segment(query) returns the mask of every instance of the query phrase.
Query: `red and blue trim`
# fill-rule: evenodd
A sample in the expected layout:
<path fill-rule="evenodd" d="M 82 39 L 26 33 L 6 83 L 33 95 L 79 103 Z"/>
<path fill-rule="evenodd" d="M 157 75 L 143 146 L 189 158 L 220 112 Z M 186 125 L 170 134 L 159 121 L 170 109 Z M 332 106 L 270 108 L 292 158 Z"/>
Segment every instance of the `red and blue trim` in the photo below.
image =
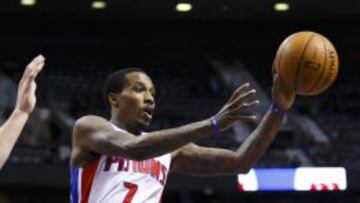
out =
<path fill-rule="evenodd" d="M 71 169 L 71 203 L 88 203 L 93 182 L 99 163 L 100 158 L 98 158 L 83 168 L 75 168 Z"/>

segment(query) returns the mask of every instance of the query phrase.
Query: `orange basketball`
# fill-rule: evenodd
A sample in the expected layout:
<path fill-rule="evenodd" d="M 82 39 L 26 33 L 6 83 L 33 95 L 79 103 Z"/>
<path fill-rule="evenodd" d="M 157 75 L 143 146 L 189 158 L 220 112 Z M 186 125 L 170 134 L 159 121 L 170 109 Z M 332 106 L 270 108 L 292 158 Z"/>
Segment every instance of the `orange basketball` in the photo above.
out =
<path fill-rule="evenodd" d="M 280 79 L 282 79 L 289 88 L 293 90 L 299 95 L 307 96 L 319 94 L 329 88 L 336 78 L 338 71 L 339 64 L 337 52 L 331 42 L 325 37 L 317 33 L 308 31 L 298 32 L 291 35 L 284 40 L 278 49 L 274 62 L 273 68 L 279 75 Z"/>

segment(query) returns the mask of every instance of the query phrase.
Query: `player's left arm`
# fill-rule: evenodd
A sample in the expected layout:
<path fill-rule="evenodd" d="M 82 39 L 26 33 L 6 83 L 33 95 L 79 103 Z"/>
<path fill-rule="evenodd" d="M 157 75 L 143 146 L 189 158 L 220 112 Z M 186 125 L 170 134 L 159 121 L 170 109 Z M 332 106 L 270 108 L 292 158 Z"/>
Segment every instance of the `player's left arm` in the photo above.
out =
<path fill-rule="evenodd" d="M 280 127 L 283 116 L 275 114 L 271 108 L 264 117 L 260 124 L 256 129 L 236 151 L 215 148 L 203 147 L 193 144 L 186 145 L 173 154 L 172 169 L 173 171 L 197 175 L 215 175 L 232 174 L 247 173 L 248 171 L 264 152 L 272 142 Z"/>
<path fill-rule="evenodd" d="M 255 162 L 259 159 L 273 141 L 281 126 L 285 114 L 283 112 L 279 112 L 279 107 L 283 111 L 287 110 L 292 106 L 295 97 L 294 93 L 286 89 L 286 87 L 282 85 L 280 80 L 275 73 L 274 78 L 273 99 L 277 106 L 278 107 L 272 106 L 262 119 L 259 125 L 236 151 L 214 148 L 202 147 L 192 144 L 187 145 L 173 153 L 172 170 L 173 171 L 197 175 L 215 175 L 232 174 L 247 173 Z"/>
<path fill-rule="evenodd" d="M 2 168 L 9 156 L 11 151 L 15 144 L 24 126 L 35 106 L 36 102 L 35 92 L 36 88 L 35 78 L 42 69 L 44 65 L 45 58 L 41 55 L 39 55 L 30 62 L 27 66 L 22 77 L 18 87 L 17 100 L 14 110 L 11 115 L 8 119 L 0 128 L 0 169 Z"/>

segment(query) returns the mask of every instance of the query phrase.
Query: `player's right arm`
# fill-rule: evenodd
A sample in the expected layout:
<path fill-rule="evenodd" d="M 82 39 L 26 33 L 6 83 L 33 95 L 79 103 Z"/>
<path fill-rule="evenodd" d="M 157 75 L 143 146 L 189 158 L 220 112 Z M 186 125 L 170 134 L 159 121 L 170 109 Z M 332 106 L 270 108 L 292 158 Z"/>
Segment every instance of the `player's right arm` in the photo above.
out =
<path fill-rule="evenodd" d="M 162 155 L 173 151 L 181 147 L 198 139 L 212 134 L 213 128 L 210 119 L 205 120 L 174 128 L 152 132 L 142 136 L 136 136 L 130 133 L 117 131 L 111 125 L 109 121 L 97 116 L 86 116 L 79 119 L 76 123 L 73 130 L 73 143 L 77 151 L 86 151 L 104 155 L 121 156 L 135 160 L 142 160 Z M 219 124 L 220 130 L 224 130 L 232 126 L 235 121 L 253 121 L 255 117 L 246 113 L 246 110 L 257 104 L 259 101 L 249 101 L 256 92 L 253 90 L 247 90 L 250 84 L 244 84 L 235 91 L 230 99 L 220 111 Z M 72 163 L 76 164 L 75 155 L 73 154 Z"/>

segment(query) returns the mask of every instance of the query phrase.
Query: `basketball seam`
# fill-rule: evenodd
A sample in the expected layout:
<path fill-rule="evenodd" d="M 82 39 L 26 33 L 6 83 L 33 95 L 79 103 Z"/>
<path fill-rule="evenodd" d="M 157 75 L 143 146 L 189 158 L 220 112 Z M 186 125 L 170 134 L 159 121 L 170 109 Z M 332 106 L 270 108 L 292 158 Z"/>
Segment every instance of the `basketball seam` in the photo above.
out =
<path fill-rule="evenodd" d="M 295 92 L 296 92 L 298 84 L 298 77 L 299 79 L 298 75 L 301 67 L 302 67 L 303 63 L 303 59 L 307 48 L 310 43 L 310 42 L 315 35 L 316 34 L 312 34 L 309 38 L 304 47 L 302 51 L 302 52 L 299 62 L 296 72 L 296 75 L 294 87 Z"/>
<path fill-rule="evenodd" d="M 325 57 L 323 65 L 322 71 L 317 81 L 312 88 L 309 88 L 311 89 L 307 92 L 310 93 L 311 95 L 311 93 L 318 85 L 321 80 L 322 77 L 325 71 L 327 63 L 327 57 L 328 55 L 327 50 L 326 43 L 323 38 L 323 37 L 320 36 L 320 38 L 324 45 L 325 51 Z"/>

